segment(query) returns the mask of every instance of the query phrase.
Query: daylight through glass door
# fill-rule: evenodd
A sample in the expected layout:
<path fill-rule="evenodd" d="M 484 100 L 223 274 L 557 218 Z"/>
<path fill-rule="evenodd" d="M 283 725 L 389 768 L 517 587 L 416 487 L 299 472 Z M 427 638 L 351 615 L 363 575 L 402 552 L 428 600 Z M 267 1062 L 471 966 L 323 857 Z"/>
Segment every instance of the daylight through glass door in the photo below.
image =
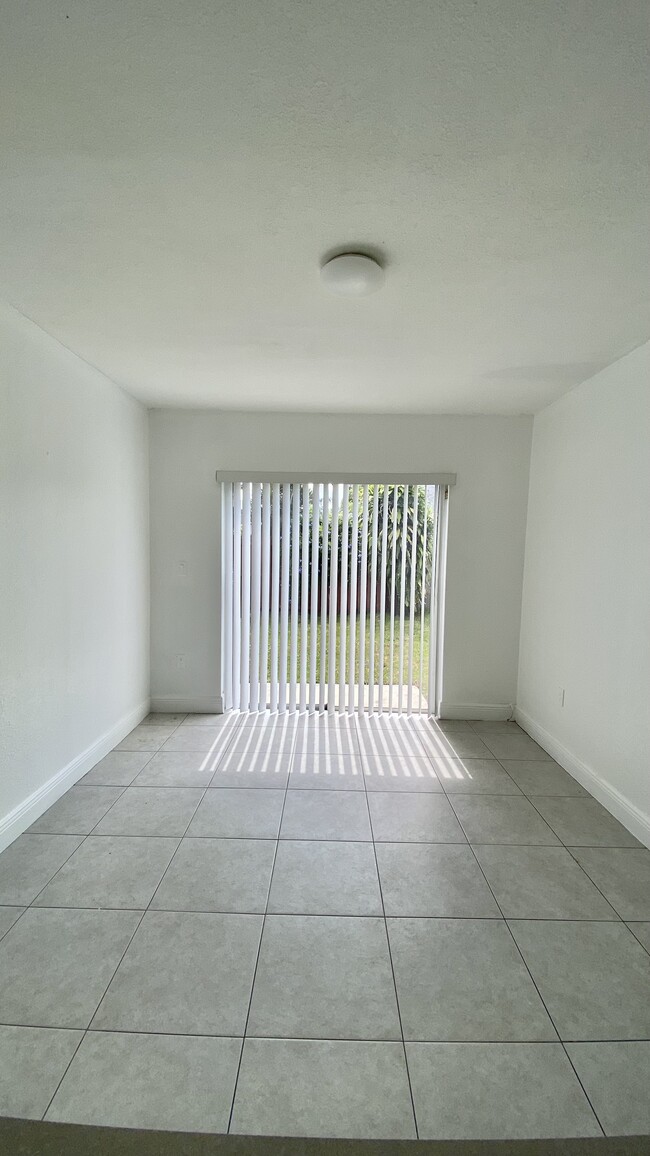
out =
<path fill-rule="evenodd" d="M 442 487 L 435 485 L 223 481 L 222 534 L 223 568 L 223 677 L 225 709 L 318 712 L 433 713 L 436 643 L 435 632 Z"/>

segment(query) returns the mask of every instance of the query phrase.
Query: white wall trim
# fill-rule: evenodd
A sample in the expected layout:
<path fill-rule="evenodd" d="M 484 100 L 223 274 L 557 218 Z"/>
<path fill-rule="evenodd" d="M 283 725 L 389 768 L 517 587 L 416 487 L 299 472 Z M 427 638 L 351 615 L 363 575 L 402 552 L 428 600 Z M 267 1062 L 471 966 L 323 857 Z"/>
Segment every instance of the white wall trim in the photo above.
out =
<path fill-rule="evenodd" d="M 503 721 L 508 720 L 512 717 L 514 709 L 513 704 L 495 704 L 455 703 L 443 700 L 440 704 L 439 717 L 445 719 L 457 719 L 462 720 L 466 719 L 488 721 Z"/>
<path fill-rule="evenodd" d="M 123 717 L 108 731 L 56 773 L 40 787 L 0 820 L 0 852 L 8 846 L 34 822 L 118 743 L 150 712 L 148 699 Z"/>
<path fill-rule="evenodd" d="M 169 695 L 152 695 L 150 711 L 165 713 L 223 713 L 223 696 L 211 696 L 191 695 L 187 696 Z"/>
<path fill-rule="evenodd" d="M 650 817 L 641 810 L 617 789 L 607 782 L 595 771 L 566 748 L 524 711 L 517 708 L 515 717 L 520 726 L 536 741 L 578 782 L 590 792 L 617 819 L 638 839 L 646 846 L 650 848 Z"/>

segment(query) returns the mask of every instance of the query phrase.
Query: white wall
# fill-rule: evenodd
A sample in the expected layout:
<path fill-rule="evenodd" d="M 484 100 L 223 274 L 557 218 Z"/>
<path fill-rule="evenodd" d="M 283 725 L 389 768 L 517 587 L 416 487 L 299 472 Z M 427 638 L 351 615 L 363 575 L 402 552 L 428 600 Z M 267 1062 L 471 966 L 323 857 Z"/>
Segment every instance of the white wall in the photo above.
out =
<path fill-rule="evenodd" d="M 146 410 L 109 381 L 11 309 L 2 308 L 0 320 L 0 848 L 17 835 L 138 721 L 148 704 L 149 658 L 148 455 Z"/>
<path fill-rule="evenodd" d="M 523 724 L 639 837 L 650 841 L 650 344 L 640 348 L 571 392 L 535 418 L 531 470 L 522 619 L 518 704 Z M 558 687 L 565 688 L 565 706 L 559 706 Z"/>
<path fill-rule="evenodd" d="M 216 709 L 220 693 L 220 670 L 217 469 L 355 471 L 451 471 L 459 476 L 450 498 L 443 700 L 461 713 L 477 705 L 502 716 L 515 699 L 531 426 L 531 418 L 465 417 L 412 417 L 222 413 L 207 411 L 158 410 L 150 412 L 152 613 L 152 702 L 157 708 Z"/>

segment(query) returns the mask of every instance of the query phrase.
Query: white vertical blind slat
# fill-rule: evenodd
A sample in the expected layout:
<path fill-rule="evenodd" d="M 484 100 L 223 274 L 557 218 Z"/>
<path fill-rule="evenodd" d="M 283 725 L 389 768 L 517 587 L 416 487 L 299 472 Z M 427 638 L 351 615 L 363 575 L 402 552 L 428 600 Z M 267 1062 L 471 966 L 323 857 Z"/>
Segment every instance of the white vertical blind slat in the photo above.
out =
<path fill-rule="evenodd" d="M 284 484 L 282 495 L 281 552 L 280 626 L 280 643 L 278 685 L 278 711 L 285 714 L 287 703 L 288 643 L 289 608 L 291 497 L 291 488 L 290 484 Z"/>
<path fill-rule="evenodd" d="M 268 702 L 268 661 L 270 590 L 271 528 L 271 488 L 269 483 L 264 483 L 262 489 L 262 535 L 261 558 L 261 614 L 260 637 L 260 701 L 259 706 L 261 710 L 266 710 Z"/>
<path fill-rule="evenodd" d="M 423 486 L 424 520 L 422 551 L 421 590 L 420 623 L 420 649 L 419 672 L 419 713 L 423 714 L 424 692 L 424 684 L 423 680 L 424 664 L 425 609 L 427 578 L 428 514 L 428 497 L 427 486 Z"/>
<path fill-rule="evenodd" d="M 398 503 L 398 487 L 393 485 L 392 528 L 390 602 L 390 621 L 389 644 L 390 653 L 389 664 L 389 698 L 388 705 L 389 713 L 393 712 L 394 651 L 396 576 L 396 542 L 397 536 L 396 532 Z"/>
<path fill-rule="evenodd" d="M 407 699 L 407 711 L 410 716 L 412 712 L 413 702 L 414 635 L 415 613 L 415 601 L 417 558 L 418 516 L 418 507 L 419 487 L 415 486 L 413 490 L 413 519 L 411 533 L 411 554 L 410 577 L 409 606 L 409 643 L 408 666 Z"/>
<path fill-rule="evenodd" d="M 382 499 L 381 566 L 380 589 L 379 664 L 378 689 L 378 712 L 383 713 L 384 670 L 385 652 L 385 629 L 387 569 L 388 535 L 388 487 L 384 485 Z"/>
<path fill-rule="evenodd" d="M 339 584 L 338 561 L 338 528 L 340 499 L 339 486 L 335 484 L 332 488 L 332 515 L 330 585 L 329 626 L 328 667 L 328 710 L 335 711 L 336 664 L 337 605 Z"/>
<path fill-rule="evenodd" d="M 281 516 L 281 486 L 275 482 L 272 486 L 271 530 L 271 630 L 270 663 L 270 710 L 274 713 L 278 708 L 278 672 L 279 638 L 280 542 Z"/>
<path fill-rule="evenodd" d="M 377 563 L 378 537 L 378 509 L 379 501 L 378 486 L 374 485 L 373 492 L 372 527 L 371 536 L 370 592 L 369 621 L 369 678 L 368 707 L 369 713 L 374 713 L 375 683 L 375 660 L 376 656 L 375 635 L 376 611 Z M 381 661 L 383 662 L 383 650 L 380 650 Z"/>
<path fill-rule="evenodd" d="M 291 625 L 290 646 L 289 705 L 289 711 L 294 712 L 296 708 L 298 670 L 298 603 L 299 581 L 300 551 L 300 488 L 299 484 L 293 484 L 292 491 L 291 527 L 290 533 L 291 547 L 291 582 L 290 605 L 290 621 Z"/>
<path fill-rule="evenodd" d="M 257 712 L 259 708 L 259 693 L 260 671 L 259 654 L 261 595 L 261 488 L 259 483 L 254 483 L 252 490 L 251 517 L 251 633 L 250 708 L 252 712 Z"/>
<path fill-rule="evenodd" d="M 222 489 L 222 532 L 223 552 L 222 575 L 223 579 L 222 596 L 223 634 L 222 646 L 224 655 L 228 658 L 223 662 L 224 682 L 223 690 L 224 710 L 231 710 L 233 705 L 232 684 L 232 667 L 231 662 L 233 630 L 233 585 L 232 581 L 233 567 L 233 483 L 225 483 Z"/>
<path fill-rule="evenodd" d="M 318 616 L 318 568 L 319 546 L 318 528 L 320 523 L 320 491 L 321 487 L 315 484 L 312 488 L 312 508 L 311 531 L 312 535 L 311 552 L 311 578 L 309 640 L 309 712 L 313 714 L 316 708 L 317 636 Z"/>
<path fill-rule="evenodd" d="M 339 634 L 339 695 L 338 702 L 339 712 L 346 711 L 347 627 L 348 571 L 349 560 L 348 555 L 349 533 L 349 486 L 344 484 L 341 502 L 342 510 L 342 527 L 340 573 L 340 611 Z"/>
<path fill-rule="evenodd" d="M 301 489 L 301 509 L 302 513 L 301 528 L 301 577 L 300 610 L 300 683 L 299 705 L 301 713 L 307 710 L 307 666 L 308 644 L 308 604 L 309 582 L 309 485 L 305 483 Z"/>
<path fill-rule="evenodd" d="M 408 523 L 408 509 L 409 487 L 404 485 L 403 494 L 403 507 L 402 524 L 400 538 L 400 588 L 399 611 L 399 672 L 398 695 L 398 713 L 402 713 L 403 707 L 404 644 L 405 606 L 405 591 Z"/>
<path fill-rule="evenodd" d="M 327 684 L 326 676 L 327 658 L 327 609 L 328 579 L 329 545 L 329 526 L 331 495 L 329 486 L 322 485 L 322 524 L 321 547 L 321 579 L 320 646 L 319 701 L 319 713 L 324 713 L 326 706 L 326 699 L 325 688 Z"/>
<path fill-rule="evenodd" d="M 242 624 L 241 619 L 241 582 L 242 536 L 241 516 L 242 502 L 242 483 L 234 483 L 233 499 L 233 638 L 231 670 L 231 681 L 234 709 L 242 709 L 241 702 L 240 667 L 241 639 Z"/>
<path fill-rule="evenodd" d="M 358 534 L 359 512 L 359 488 L 356 484 L 353 488 L 353 497 L 351 541 L 350 590 L 349 631 L 348 689 L 348 713 L 353 713 L 355 709 L 355 694 L 356 644 L 357 586 L 358 564 Z"/>
<path fill-rule="evenodd" d="M 437 654 L 438 636 L 439 561 L 441 541 L 442 487 L 436 485 L 434 501 L 434 533 L 433 556 L 431 576 L 430 617 L 430 635 L 427 689 L 428 711 L 429 717 L 434 714 L 437 706 L 435 699 L 436 690 L 435 681 L 435 674 Z"/>
<path fill-rule="evenodd" d="M 359 623 L 359 671 L 358 676 L 359 710 L 363 712 L 365 704 L 365 671 L 366 637 L 367 580 L 368 564 L 368 530 L 369 508 L 369 486 L 365 484 L 362 488 L 362 519 L 360 565 Z"/>
<path fill-rule="evenodd" d="M 240 709 L 250 710 L 250 561 L 251 511 L 252 487 L 249 483 L 243 485 L 242 496 L 242 618 L 240 688 Z"/>

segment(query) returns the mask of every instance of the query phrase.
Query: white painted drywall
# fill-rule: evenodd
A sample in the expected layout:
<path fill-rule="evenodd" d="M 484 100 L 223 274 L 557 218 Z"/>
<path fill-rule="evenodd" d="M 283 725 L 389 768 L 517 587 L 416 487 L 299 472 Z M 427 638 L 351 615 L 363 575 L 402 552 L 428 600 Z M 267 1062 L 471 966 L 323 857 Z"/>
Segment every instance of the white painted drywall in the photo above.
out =
<path fill-rule="evenodd" d="M 525 417 L 414 417 L 217 413 L 213 411 L 157 410 L 150 413 L 152 617 L 152 701 L 158 708 L 214 709 L 220 694 L 219 578 L 219 510 L 215 469 L 355 471 L 453 471 L 459 477 L 450 497 L 443 698 L 450 708 L 472 705 L 504 707 L 515 699 L 529 460 L 532 420 Z"/>
<path fill-rule="evenodd" d="M 0 843 L 11 840 L 123 734 L 147 706 L 149 674 L 148 440 L 146 412 L 141 405 L 10 308 L 0 311 L 0 768 Z"/>
<path fill-rule="evenodd" d="M 650 835 L 650 348 L 648 343 L 596 376 L 535 417 L 530 481 L 518 697 L 523 722 L 611 809 L 639 835 Z M 565 706 L 559 704 L 559 687 L 565 688 Z"/>

